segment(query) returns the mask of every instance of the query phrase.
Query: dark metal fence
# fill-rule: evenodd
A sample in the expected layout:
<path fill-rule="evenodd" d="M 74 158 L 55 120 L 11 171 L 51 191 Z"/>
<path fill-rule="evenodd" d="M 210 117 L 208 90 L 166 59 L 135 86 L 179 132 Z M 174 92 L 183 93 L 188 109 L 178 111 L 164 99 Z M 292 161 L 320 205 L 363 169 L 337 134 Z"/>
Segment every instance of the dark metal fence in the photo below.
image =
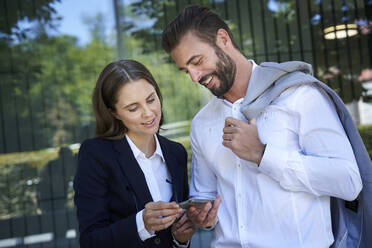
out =
<path fill-rule="evenodd" d="M 67 37 L 48 38 L 40 34 L 50 26 L 53 0 L 36 0 L 24 1 L 0 0 L 0 7 L 0 247 L 77 247 L 78 234 L 73 201 L 72 180 L 76 166 L 76 153 L 82 140 L 93 135 L 93 123 L 88 99 L 75 100 L 91 88 L 100 70 L 116 56 L 111 50 L 97 42 L 92 49 L 86 51 L 73 45 L 75 41 Z M 148 0 L 130 3 L 133 13 L 145 15 L 154 22 L 153 28 L 138 29 L 129 33 L 149 42 L 142 48 L 145 54 L 155 50 L 161 52 L 160 37 L 162 28 L 183 8 L 189 4 L 200 3 L 213 8 L 228 22 L 243 53 L 257 62 L 272 61 L 303 60 L 313 65 L 315 75 L 335 89 L 346 102 L 360 99 L 363 90 L 358 78 L 364 68 L 372 68 L 372 26 L 372 1 L 368 0 L 227 0 L 192 1 L 188 0 L 162 1 Z M 26 17 L 36 25 L 35 32 L 30 34 L 13 24 Z M 204 247 L 212 238 L 211 234 L 199 234 L 193 238 L 193 247 Z M 84 58 L 99 50 L 106 56 L 93 57 L 86 62 Z M 80 84 L 68 83 L 78 77 L 85 83 Z"/>

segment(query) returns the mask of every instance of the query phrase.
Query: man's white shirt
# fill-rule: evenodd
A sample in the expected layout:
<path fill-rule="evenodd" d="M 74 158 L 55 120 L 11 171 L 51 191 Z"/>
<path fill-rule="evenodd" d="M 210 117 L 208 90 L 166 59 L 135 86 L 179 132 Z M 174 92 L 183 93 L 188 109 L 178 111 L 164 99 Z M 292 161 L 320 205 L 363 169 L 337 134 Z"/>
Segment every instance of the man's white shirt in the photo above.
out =
<path fill-rule="evenodd" d="M 289 88 L 257 117 L 257 123 L 259 138 L 266 148 L 260 165 L 240 159 L 229 149 L 222 145 L 223 128 L 226 117 L 232 117 L 240 120 L 247 121 L 240 111 L 241 99 L 233 103 L 215 97 L 196 115 L 191 124 L 190 137 L 193 154 L 190 187 L 190 196 L 210 198 L 221 193 L 222 199 L 218 214 L 218 222 L 212 247 L 248 247 L 252 248 L 265 247 L 312 247 L 329 247 L 333 242 L 330 212 L 330 195 L 350 201 L 357 196 L 363 186 L 353 152 L 333 105 L 327 96 L 311 85 Z"/>

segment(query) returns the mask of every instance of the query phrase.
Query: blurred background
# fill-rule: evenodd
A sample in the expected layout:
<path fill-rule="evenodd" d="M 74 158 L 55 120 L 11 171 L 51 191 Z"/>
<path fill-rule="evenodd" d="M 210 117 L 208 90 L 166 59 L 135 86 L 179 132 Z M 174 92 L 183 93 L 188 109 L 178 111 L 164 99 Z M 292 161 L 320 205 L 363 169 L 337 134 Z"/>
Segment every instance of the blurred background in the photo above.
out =
<path fill-rule="evenodd" d="M 0 247 L 78 247 L 78 230 L 73 201 L 72 181 L 77 164 L 76 157 L 81 141 L 94 135 L 94 121 L 91 105 L 91 95 L 100 71 L 110 62 L 122 58 L 136 59 L 147 66 L 159 84 L 164 98 L 165 125 L 162 134 L 183 143 L 191 155 L 188 138 L 190 120 L 210 98 L 209 92 L 191 81 L 186 74 L 180 72 L 170 58 L 161 48 L 161 35 L 163 27 L 180 11 L 189 4 L 200 4 L 211 7 L 225 19 L 233 31 L 236 40 L 245 56 L 257 62 L 299 60 L 312 64 L 315 76 L 331 86 L 344 100 L 359 128 L 368 150 L 372 154 L 372 34 L 372 0 L 170 0 L 0 0 Z M 213 234 L 200 231 L 193 238 L 192 247 L 206 247 Z"/>

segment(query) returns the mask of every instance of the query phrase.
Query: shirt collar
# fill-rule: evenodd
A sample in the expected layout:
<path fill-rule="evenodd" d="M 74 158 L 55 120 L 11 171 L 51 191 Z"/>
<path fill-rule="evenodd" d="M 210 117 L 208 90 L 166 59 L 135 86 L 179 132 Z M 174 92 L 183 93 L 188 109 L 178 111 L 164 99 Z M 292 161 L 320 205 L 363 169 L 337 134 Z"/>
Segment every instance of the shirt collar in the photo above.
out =
<path fill-rule="evenodd" d="M 137 160 L 138 157 L 146 158 L 145 154 L 137 147 L 127 134 L 125 134 L 125 136 L 132 151 L 134 156 Z M 156 134 L 154 134 L 156 145 L 156 149 L 154 153 L 149 159 L 154 157 L 155 156 L 159 156 L 162 160 L 164 163 L 165 161 L 161 148 L 161 147 Z"/>
<path fill-rule="evenodd" d="M 257 66 L 257 65 L 254 60 L 247 60 L 252 63 L 251 77 L 249 78 L 252 78 L 252 75 L 254 71 Z M 232 103 L 228 101 L 222 96 L 220 99 L 222 99 L 224 103 L 231 107 L 233 103 Z M 239 98 L 241 99 L 236 100 L 234 103 L 242 102 L 244 98 Z"/>
<path fill-rule="evenodd" d="M 251 62 L 253 66 L 252 65 L 252 70 L 251 75 L 255 69 L 257 66 L 257 65 L 254 60 L 247 60 Z"/>

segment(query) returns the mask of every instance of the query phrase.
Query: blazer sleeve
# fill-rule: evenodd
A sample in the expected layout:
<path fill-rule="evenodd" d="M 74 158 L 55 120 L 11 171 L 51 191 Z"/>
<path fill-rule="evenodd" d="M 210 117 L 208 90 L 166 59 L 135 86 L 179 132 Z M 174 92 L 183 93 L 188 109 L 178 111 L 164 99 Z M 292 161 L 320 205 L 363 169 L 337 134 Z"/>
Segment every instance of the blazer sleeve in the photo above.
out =
<path fill-rule="evenodd" d="M 136 213 L 116 221 L 113 221 L 108 210 L 108 206 L 110 194 L 109 184 L 110 176 L 108 171 L 105 167 L 104 163 L 97 158 L 91 144 L 84 142 L 80 149 L 78 157 L 78 166 L 74 181 L 74 188 L 75 194 L 74 198 L 77 211 L 77 216 L 79 224 L 80 234 L 80 245 L 82 248 L 87 247 L 123 247 L 124 243 L 126 247 L 142 247 L 144 243 L 139 238 L 136 225 Z"/>

